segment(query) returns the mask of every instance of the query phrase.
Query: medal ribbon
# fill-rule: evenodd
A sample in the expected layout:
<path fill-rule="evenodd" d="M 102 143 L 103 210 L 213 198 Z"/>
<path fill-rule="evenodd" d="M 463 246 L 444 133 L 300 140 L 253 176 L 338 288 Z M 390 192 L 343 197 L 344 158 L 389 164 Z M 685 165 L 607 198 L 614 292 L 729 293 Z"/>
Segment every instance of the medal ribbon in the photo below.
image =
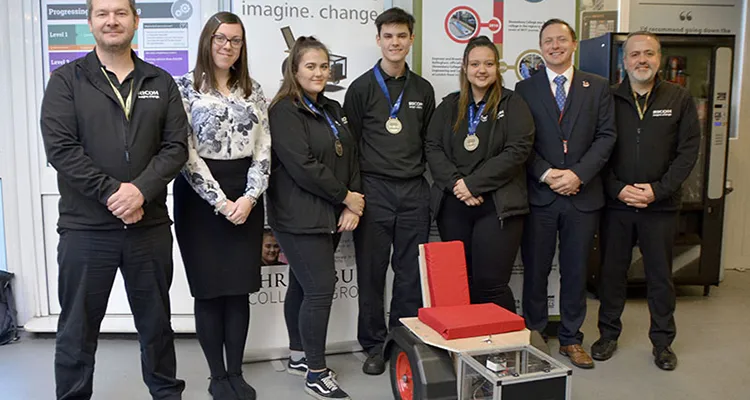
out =
<path fill-rule="evenodd" d="M 391 99 L 390 94 L 378 64 L 376 64 L 373 69 L 376 79 L 389 104 L 390 108 L 390 119 L 396 119 L 402 103 L 403 96 L 406 88 L 406 83 L 395 103 L 392 105 L 390 105 Z M 407 81 L 408 79 L 408 70 L 407 72 Z"/>
<path fill-rule="evenodd" d="M 475 115 L 475 110 L 473 105 L 469 104 L 468 115 L 469 122 L 468 127 L 468 135 L 471 136 L 476 134 L 476 131 L 480 122 L 482 114 L 485 108 L 486 103 L 482 103 Z"/>
<path fill-rule="evenodd" d="M 313 104 L 307 97 L 303 97 L 305 103 L 307 107 L 315 113 L 324 117 L 327 121 L 333 133 L 337 140 L 339 139 L 339 132 L 333 121 L 325 110 L 322 112 L 316 108 Z"/>

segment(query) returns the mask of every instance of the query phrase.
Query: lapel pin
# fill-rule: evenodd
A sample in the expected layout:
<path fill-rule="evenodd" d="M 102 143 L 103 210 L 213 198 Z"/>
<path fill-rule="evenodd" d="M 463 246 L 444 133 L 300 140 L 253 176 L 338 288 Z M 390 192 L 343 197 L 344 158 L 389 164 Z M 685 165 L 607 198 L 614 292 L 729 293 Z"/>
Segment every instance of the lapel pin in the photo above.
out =
<path fill-rule="evenodd" d="M 585 79 L 582 83 L 582 85 L 584 88 L 588 88 L 590 85 L 591 84 L 587 81 Z"/>

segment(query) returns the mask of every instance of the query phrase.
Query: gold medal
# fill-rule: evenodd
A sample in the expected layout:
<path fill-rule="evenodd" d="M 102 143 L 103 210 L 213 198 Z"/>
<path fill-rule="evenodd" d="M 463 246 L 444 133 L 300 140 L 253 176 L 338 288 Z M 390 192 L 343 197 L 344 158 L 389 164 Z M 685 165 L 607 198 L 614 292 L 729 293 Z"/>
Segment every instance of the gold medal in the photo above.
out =
<path fill-rule="evenodd" d="M 475 135 L 467 135 L 464 141 L 464 147 L 467 151 L 471 152 L 477 149 L 479 145 L 479 140 L 477 136 Z"/>
<path fill-rule="evenodd" d="M 400 133 L 402 129 L 402 124 L 398 118 L 389 118 L 385 125 L 388 132 L 395 135 L 396 134 Z"/>
<path fill-rule="evenodd" d="M 343 156 L 343 147 L 342 142 L 338 139 L 336 139 L 335 142 L 335 149 L 336 155 L 340 157 Z"/>

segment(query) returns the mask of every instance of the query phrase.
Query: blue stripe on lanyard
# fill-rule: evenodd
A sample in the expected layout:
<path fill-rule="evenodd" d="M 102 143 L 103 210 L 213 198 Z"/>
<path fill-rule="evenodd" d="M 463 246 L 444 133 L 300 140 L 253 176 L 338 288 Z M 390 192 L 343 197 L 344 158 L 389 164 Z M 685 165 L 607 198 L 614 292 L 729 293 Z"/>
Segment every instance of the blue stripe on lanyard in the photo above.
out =
<path fill-rule="evenodd" d="M 325 110 L 322 112 L 316 108 L 313 104 L 307 97 L 303 97 L 304 101 L 308 108 L 309 108 L 316 114 L 324 116 L 328 123 L 336 138 L 339 139 L 339 132 L 333 121 Z"/>
<path fill-rule="evenodd" d="M 381 89 L 385 95 L 387 100 L 390 105 L 391 99 L 388 89 L 386 85 L 382 74 L 379 67 L 377 62 L 373 69 L 376 79 Z M 402 103 L 402 99 L 406 88 L 406 83 L 398 98 L 394 104 L 390 106 L 390 113 L 390 118 L 396 118 L 399 111 Z"/>
<path fill-rule="evenodd" d="M 468 135 L 475 135 L 477 129 L 480 122 L 483 111 L 487 103 L 483 103 L 480 107 L 475 117 L 475 113 L 474 106 L 470 104 L 468 109 L 469 117 Z"/>

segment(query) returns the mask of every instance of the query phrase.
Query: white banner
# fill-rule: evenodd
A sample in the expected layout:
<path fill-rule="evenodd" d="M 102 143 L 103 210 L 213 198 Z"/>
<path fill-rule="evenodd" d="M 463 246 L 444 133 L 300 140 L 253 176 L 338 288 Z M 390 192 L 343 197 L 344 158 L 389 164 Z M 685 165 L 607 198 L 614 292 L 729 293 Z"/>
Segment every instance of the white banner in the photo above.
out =
<path fill-rule="evenodd" d="M 282 78 L 282 66 L 285 62 L 290 48 L 298 36 L 314 36 L 329 48 L 332 75 L 326 87 L 326 95 L 343 104 L 344 95 L 350 83 L 373 66 L 381 55 L 375 39 L 377 32 L 374 21 L 384 9 L 384 0 L 267 0 L 263 1 L 233 0 L 230 9 L 243 20 L 248 40 L 250 75 L 260 83 L 269 100 L 274 97 L 280 86 Z M 288 265 L 262 267 L 262 289 L 250 296 L 251 320 L 245 359 L 250 360 L 287 357 L 289 344 L 284 315 L 284 298 L 288 283 Z M 344 234 L 336 254 L 337 283 L 328 332 L 327 352 L 351 351 L 359 348 L 357 341 L 358 291 L 352 234 Z"/>
<path fill-rule="evenodd" d="M 425 5 L 422 12 L 423 30 L 422 34 L 423 42 L 423 76 L 433 84 L 438 103 L 443 96 L 458 89 L 458 76 L 466 43 L 473 37 L 485 35 L 493 41 L 500 51 L 502 72 L 505 86 L 512 89 L 517 81 L 528 77 L 537 71 L 543 63 L 539 49 L 539 29 L 544 22 L 551 18 L 559 18 L 568 21 L 571 25 L 575 24 L 576 0 L 468 0 L 460 2 L 453 0 L 429 0 L 429 7 Z"/>
<path fill-rule="evenodd" d="M 247 32 L 250 70 L 251 76 L 260 83 L 267 97 L 272 98 L 279 89 L 282 77 L 282 66 L 288 55 L 288 51 L 298 36 L 314 36 L 328 47 L 331 54 L 331 78 L 326 88 L 326 95 L 342 103 L 347 87 L 351 82 L 373 66 L 380 56 L 380 52 L 375 40 L 377 32 L 373 21 L 384 9 L 384 0 L 267 0 L 263 1 L 241 0 L 233 0 L 231 4 L 233 12 L 240 16 Z"/>

